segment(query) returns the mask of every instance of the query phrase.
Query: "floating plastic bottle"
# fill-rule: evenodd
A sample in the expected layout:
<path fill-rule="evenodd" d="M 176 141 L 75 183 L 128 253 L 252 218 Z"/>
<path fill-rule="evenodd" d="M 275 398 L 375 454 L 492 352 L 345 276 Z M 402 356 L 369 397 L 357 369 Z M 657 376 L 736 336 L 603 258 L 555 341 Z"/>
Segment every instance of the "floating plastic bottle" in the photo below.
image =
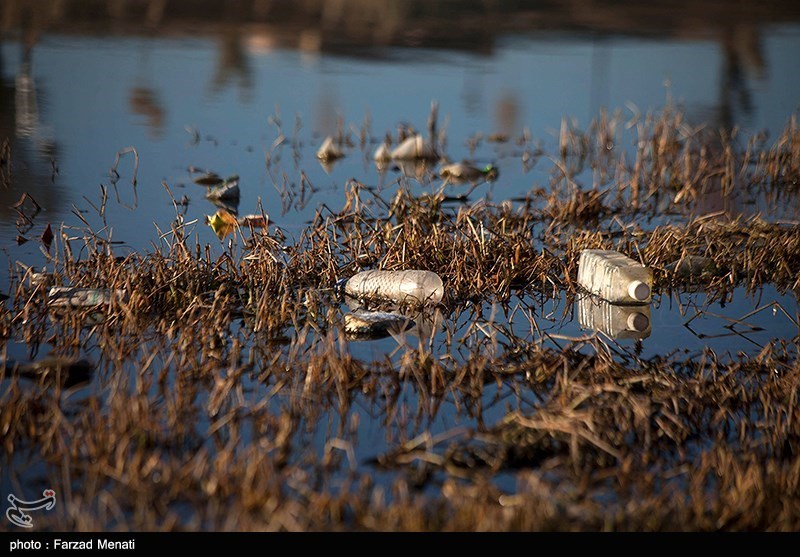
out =
<path fill-rule="evenodd" d="M 395 160 L 433 159 L 436 158 L 436 153 L 434 148 L 430 143 L 425 141 L 421 135 L 416 135 L 407 138 L 391 152 L 391 158 Z"/>
<path fill-rule="evenodd" d="M 576 303 L 578 318 L 581 328 L 598 331 L 614 339 L 641 339 L 649 337 L 651 332 L 650 305 L 616 305 L 600 299 L 589 296 L 581 297 Z"/>
<path fill-rule="evenodd" d="M 205 197 L 212 200 L 224 200 L 229 201 L 238 200 L 240 196 L 239 183 L 239 175 L 232 175 L 224 181 L 220 186 L 210 187 Z"/>
<path fill-rule="evenodd" d="M 373 155 L 373 159 L 378 162 L 388 162 L 391 158 L 391 152 L 388 144 L 385 142 L 380 144 Z"/>
<path fill-rule="evenodd" d="M 32 272 L 29 277 L 29 284 L 31 288 L 45 288 L 54 284 L 55 282 L 55 278 L 53 274 L 48 272 L 44 269 L 40 272 Z"/>
<path fill-rule="evenodd" d="M 328 136 L 324 140 L 316 154 L 317 158 L 323 161 L 332 161 L 344 156 L 344 154 L 340 147 L 334 140 L 332 137 Z"/>
<path fill-rule="evenodd" d="M 479 168 L 462 161 L 462 162 L 455 163 L 443 166 L 439 172 L 440 177 L 445 178 L 454 183 L 489 181 L 495 180 L 498 175 L 497 169 L 490 163 L 483 168 Z"/>
<path fill-rule="evenodd" d="M 112 300 L 124 301 L 127 300 L 127 291 L 120 289 L 116 290 L 72 287 L 55 286 L 51 288 L 48 294 L 49 305 L 55 307 L 92 307 L 110 304 Z"/>
<path fill-rule="evenodd" d="M 420 270 L 387 271 L 379 270 L 371 270 L 359 273 L 350 278 L 344 285 L 344 291 L 347 296 L 360 299 L 396 302 L 400 304 L 434 304 L 441 301 L 444 291 L 442 279 L 435 273 L 430 271 Z"/>
<path fill-rule="evenodd" d="M 578 282 L 591 293 L 599 296 L 609 302 L 621 304 L 644 304 L 649 303 L 651 297 L 652 279 L 652 273 L 650 269 L 620 253 L 612 250 L 606 250 L 586 249 L 581 252 L 578 273 Z"/>

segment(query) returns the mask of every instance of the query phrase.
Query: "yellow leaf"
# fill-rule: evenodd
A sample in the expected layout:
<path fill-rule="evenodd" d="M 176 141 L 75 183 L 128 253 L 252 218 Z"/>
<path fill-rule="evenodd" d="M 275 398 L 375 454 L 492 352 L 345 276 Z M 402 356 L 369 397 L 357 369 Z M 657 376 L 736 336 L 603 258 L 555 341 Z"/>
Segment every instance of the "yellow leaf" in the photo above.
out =
<path fill-rule="evenodd" d="M 236 229 L 237 223 L 237 218 L 229 211 L 221 208 L 213 215 L 206 217 L 206 221 L 218 237 L 221 240 Z"/>

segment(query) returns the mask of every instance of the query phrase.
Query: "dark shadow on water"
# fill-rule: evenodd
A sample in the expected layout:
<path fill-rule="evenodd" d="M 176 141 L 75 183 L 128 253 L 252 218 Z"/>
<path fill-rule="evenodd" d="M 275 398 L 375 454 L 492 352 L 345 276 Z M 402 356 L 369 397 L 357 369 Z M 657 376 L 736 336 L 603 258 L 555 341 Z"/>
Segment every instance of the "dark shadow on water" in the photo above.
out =
<path fill-rule="evenodd" d="M 34 4 L 21 1 L 4 2 L 0 9 L 4 33 L 23 28 L 27 20 L 34 33 L 51 32 L 87 34 L 159 35 L 218 34 L 221 29 L 234 27 L 247 43 L 264 49 L 283 48 L 339 53 L 354 56 L 381 56 L 380 48 L 391 46 L 417 47 L 491 53 L 497 40 L 504 35 L 526 32 L 563 32 L 589 36 L 597 34 L 606 35 L 724 39 L 730 29 L 737 29 L 740 48 L 748 48 L 752 41 L 738 32 L 743 28 L 800 21 L 800 4 L 787 0 L 759 3 L 704 2 L 659 0 L 655 2 L 547 1 L 487 2 L 470 1 L 382 0 L 348 0 L 332 4 L 323 0 L 296 2 L 261 0 L 176 0 L 120 1 L 44 0 Z"/>

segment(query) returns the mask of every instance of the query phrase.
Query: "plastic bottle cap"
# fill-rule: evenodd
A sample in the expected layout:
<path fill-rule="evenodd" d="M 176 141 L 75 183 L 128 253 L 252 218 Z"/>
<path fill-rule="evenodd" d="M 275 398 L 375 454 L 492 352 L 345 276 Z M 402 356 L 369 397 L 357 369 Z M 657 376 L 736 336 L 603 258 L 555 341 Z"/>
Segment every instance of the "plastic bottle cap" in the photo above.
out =
<path fill-rule="evenodd" d="M 637 280 L 631 283 L 628 288 L 628 292 L 631 297 L 632 298 L 639 301 L 643 301 L 647 300 L 650 295 L 650 287 L 646 283 Z"/>
<path fill-rule="evenodd" d="M 649 324 L 649 318 L 644 314 L 640 312 L 634 312 L 628 315 L 627 321 L 627 325 L 628 329 L 638 332 L 643 332 L 648 328 Z"/>

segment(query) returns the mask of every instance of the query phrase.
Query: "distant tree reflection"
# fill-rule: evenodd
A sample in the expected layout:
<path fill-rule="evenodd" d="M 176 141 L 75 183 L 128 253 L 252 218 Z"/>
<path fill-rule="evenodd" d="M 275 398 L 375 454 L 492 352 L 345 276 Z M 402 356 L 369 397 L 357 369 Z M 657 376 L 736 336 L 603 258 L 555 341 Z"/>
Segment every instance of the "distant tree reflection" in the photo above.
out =
<path fill-rule="evenodd" d="M 218 58 L 211 84 L 211 90 L 214 95 L 218 94 L 223 90 L 233 84 L 237 85 L 240 91 L 241 99 L 247 103 L 252 99 L 253 83 L 252 71 L 240 29 L 236 28 L 225 28 L 219 36 Z"/>
<path fill-rule="evenodd" d="M 45 209 L 57 214 L 61 206 L 57 188 L 52 187 L 58 171 L 58 146 L 50 127 L 42 124 L 39 110 L 43 94 L 34 76 L 33 49 L 31 45 L 22 47 L 22 59 L 13 78 L 6 77 L 3 50 L 0 49 L 0 144 L 8 144 L 8 160 L 4 159 L 3 182 L 0 192 L 0 217 L 6 219 L 13 218 L 18 214 L 10 206 L 17 202 L 24 192 L 30 195 Z"/>
<path fill-rule="evenodd" d="M 163 136 L 164 128 L 165 112 L 160 103 L 157 94 L 152 88 L 139 86 L 130 89 L 129 104 L 132 113 L 138 115 L 145 117 L 150 135 L 154 138 L 159 139 Z"/>

